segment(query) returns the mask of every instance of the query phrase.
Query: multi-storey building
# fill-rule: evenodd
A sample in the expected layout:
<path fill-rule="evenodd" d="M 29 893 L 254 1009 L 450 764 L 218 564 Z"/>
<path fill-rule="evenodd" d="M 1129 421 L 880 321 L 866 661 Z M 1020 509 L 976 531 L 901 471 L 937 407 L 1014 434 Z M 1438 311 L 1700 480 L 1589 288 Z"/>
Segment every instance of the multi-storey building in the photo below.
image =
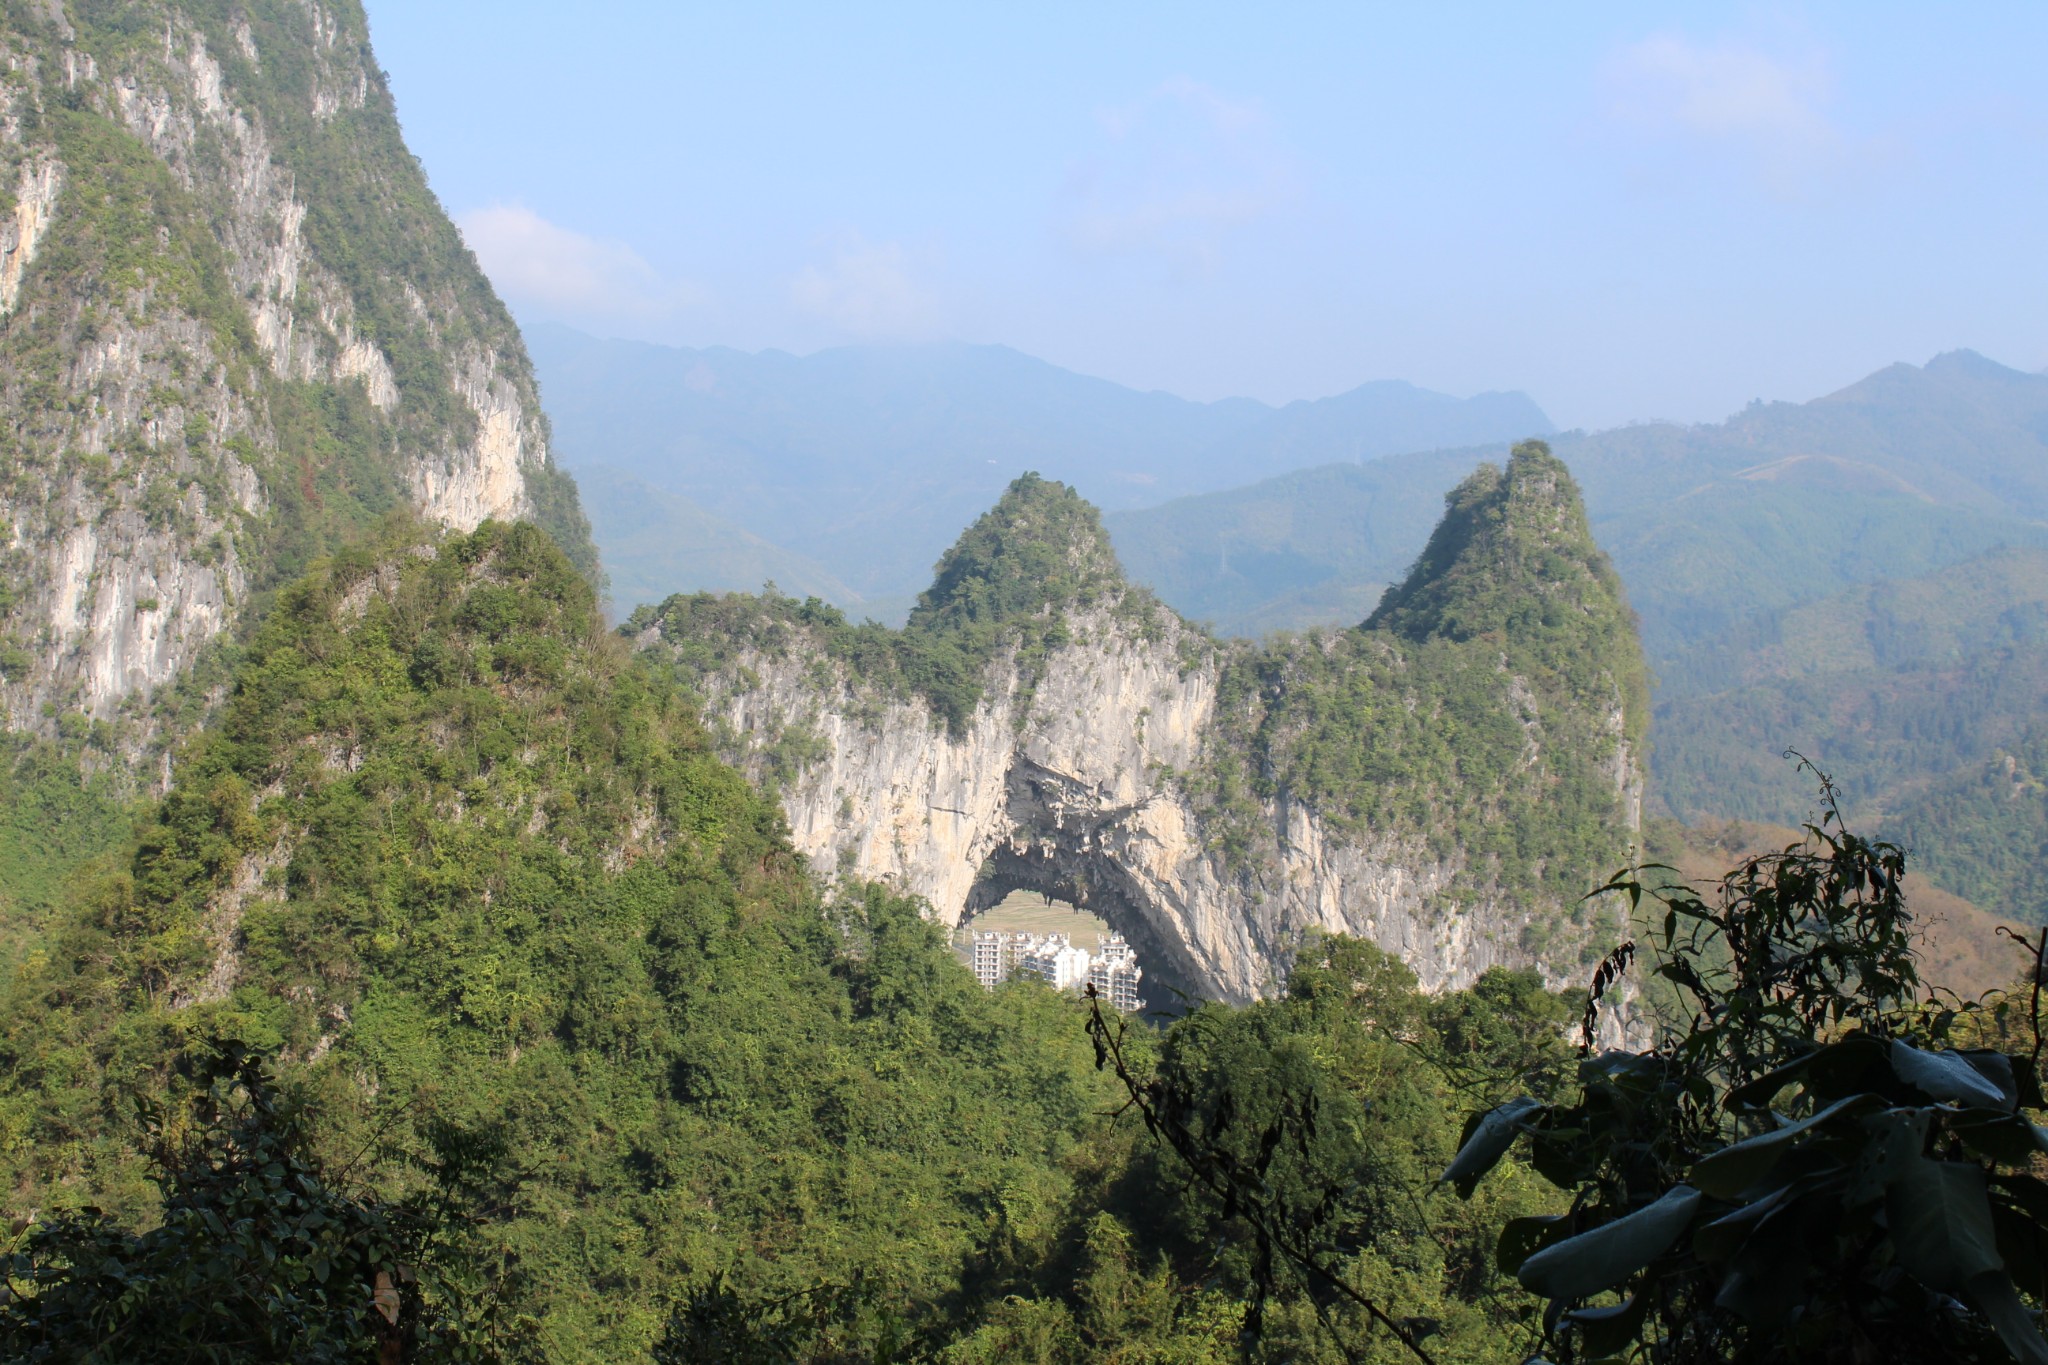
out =
<path fill-rule="evenodd" d="M 1032 945 L 1018 957 L 1013 972 L 1039 976 L 1058 990 L 1078 990 L 1087 979 L 1092 959 L 1086 950 L 1073 946 L 1065 934 L 1050 935 L 1043 941 Z"/>
<path fill-rule="evenodd" d="M 1087 984 L 1094 984 L 1099 995 L 1121 1012 L 1142 1011 L 1146 1002 L 1136 994 L 1143 972 L 1136 963 L 1135 952 L 1119 933 L 1109 936 L 1096 955 L 1074 945 L 1068 935 L 1061 933 L 1043 935 L 1012 931 L 974 932 L 969 944 L 969 962 L 978 982 L 988 989 L 1013 976 L 1023 974 L 1039 977 L 1058 990 L 1078 990 Z"/>
<path fill-rule="evenodd" d="M 970 943 L 970 964 L 978 982 L 986 989 L 991 990 L 1006 977 L 1009 965 L 1006 952 L 1008 935 L 995 932 L 976 932 Z"/>
<path fill-rule="evenodd" d="M 1087 976 L 1088 983 L 1094 986 L 1098 996 L 1107 1001 L 1119 1012 L 1135 1012 L 1144 1010 L 1146 1002 L 1137 994 L 1143 971 L 1137 964 L 1135 952 L 1121 934 L 1112 934 L 1093 958 Z"/>

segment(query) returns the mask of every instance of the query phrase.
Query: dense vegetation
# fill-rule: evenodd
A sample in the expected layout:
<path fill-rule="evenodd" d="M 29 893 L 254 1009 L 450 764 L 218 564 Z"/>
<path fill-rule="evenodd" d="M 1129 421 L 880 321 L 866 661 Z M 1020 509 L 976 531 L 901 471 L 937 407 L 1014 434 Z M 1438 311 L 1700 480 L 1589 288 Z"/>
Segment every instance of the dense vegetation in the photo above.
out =
<path fill-rule="evenodd" d="M 38 1215 L 16 1228 L 0 1342 L 21 1359 L 167 1359 L 353 1358 L 383 1340 L 406 1359 L 732 1361 L 1394 1361 L 1595 1360 L 1636 1339 L 1673 1361 L 1855 1360 L 1874 1332 L 1944 1362 L 2048 1359 L 2012 1284 L 2038 1295 L 2043 1200 L 2024 1166 L 2038 1139 L 2013 1110 L 2036 1111 L 2025 1013 L 1919 1009 L 1897 851 L 1821 827 L 1810 846 L 1740 866 L 1716 903 L 1651 883 L 1654 974 L 1696 1002 L 1645 1053 L 1590 1053 L 1597 1002 L 1503 969 L 1435 998 L 1372 945 L 1336 937 L 1305 943 L 1278 998 L 1243 1008 L 1202 1005 L 1161 1033 L 1023 982 L 984 994 L 915 907 L 873 888 L 821 903 L 782 842 L 772 810 L 709 757 L 679 693 L 599 630 L 590 588 L 538 531 L 493 526 L 434 550 L 396 545 L 330 562 L 288 593 L 239 670 L 230 705 L 137 845 L 132 869 L 86 891 L 0 1008 L 9 1202 Z M 1625 951 L 1592 978 L 1611 997 Z"/>
<path fill-rule="evenodd" d="M 0 735 L 0 971 L 13 972 L 21 952 L 72 894 L 76 877 L 131 836 L 136 813 L 127 783 L 108 769 L 114 757 L 91 743 L 91 730 L 75 716 L 71 727 L 76 733 L 62 742 L 39 741 L 24 736 Z"/>
<path fill-rule="evenodd" d="M 1901 801 L 1889 823 L 1900 841 L 1917 852 L 1928 875 L 1943 886 L 2003 916 L 2037 924 L 2048 924 L 2048 885 L 2043 885 L 2042 868 L 2048 865 L 2048 722 L 2037 721 L 2014 743 L 1980 763 L 1969 765 Z"/>
<path fill-rule="evenodd" d="M 506 1351 L 558 1360 L 627 1358 L 656 1347 L 681 1360 L 758 1331 L 886 1332 L 954 1359 L 1230 1358 L 1253 1277 L 1228 1206 L 1188 1191 L 1091 1066 L 1078 1004 L 1029 984 L 983 993 L 916 907 L 872 889 L 823 903 L 780 835 L 778 814 L 710 755 L 684 693 L 601 628 L 592 590 L 547 538 L 529 527 L 493 526 L 436 547 L 409 537 L 331 559 L 287 591 L 237 667 L 224 713 L 180 761 L 178 785 L 139 834 L 131 862 L 76 887 L 0 1005 L 0 1146 L 12 1208 L 42 1210 L 21 1251 L 57 1287 L 81 1255 L 155 1276 L 187 1273 L 162 1233 L 134 1242 L 165 1210 L 271 1198 L 260 1188 L 191 1185 L 193 1143 L 243 1112 L 208 1063 L 229 1040 L 270 1056 L 291 1126 L 274 1136 L 322 1195 L 379 1219 L 431 1197 L 449 1133 L 503 1155 L 471 1180 L 463 1282 L 509 1307 Z M 1255 1075 L 1321 1078 L 1339 1151 L 1353 1154 L 1376 1223 L 1356 1260 L 1474 1359 L 1530 1310 L 1485 1267 L 1486 1217 L 1522 1209 L 1534 1185 L 1511 1181 L 1480 1211 L 1422 1197 L 1428 1171 L 1455 1145 L 1454 1098 L 1497 1098 L 1508 1077 L 1558 1071 L 1557 1027 L 1570 1010 L 1531 978 L 1497 972 L 1472 992 L 1430 1000 L 1377 949 L 1336 940 L 1303 956 L 1285 998 L 1246 1010 L 1200 1009 L 1168 1036 L 1159 1061 L 1191 1086 L 1235 1087 Z M 1272 1357 L 1323 1359 L 1332 1349 L 1305 1286 L 1278 1288 L 1258 1348 Z M 160 1114 L 154 1149 L 133 1108 L 140 1097 Z M 251 1272 L 225 1248 L 222 1274 L 240 1286 Z"/>
<path fill-rule="evenodd" d="M 779 656 L 800 645 L 818 648 L 826 660 L 844 665 L 862 687 L 889 696 L 922 696 L 953 734 L 963 733 L 982 699 L 989 666 L 1003 650 L 1013 653 L 1027 696 L 1048 653 L 1069 639 L 1070 613 L 1100 607 L 1146 631 L 1159 628 L 1161 609 L 1149 594 L 1126 586 L 1095 509 L 1065 485 L 1027 474 L 1014 481 L 994 506 L 974 522 L 939 560 L 931 587 L 921 594 L 901 632 L 868 622 L 853 626 L 838 609 L 814 598 L 798 602 L 771 592 L 757 599 L 746 595 L 682 594 L 632 615 L 624 629 L 633 634 L 658 625 L 683 676 L 697 682 L 751 648 Z"/>
<path fill-rule="evenodd" d="M 1924 577 L 1857 588 L 1808 605 L 1762 616 L 1675 659 L 1664 677 L 1659 709 L 1660 793 L 1671 809 L 1689 820 L 1717 811 L 1751 818 L 1797 820 L 1810 804 L 1795 773 L 1774 754 L 1787 745 L 1853 777 L 1845 803 L 1856 819 L 1885 831 L 1922 856 L 1920 866 L 1942 886 L 2003 914 L 2035 920 L 2047 912 L 2022 870 L 2039 863 L 2041 814 L 2028 751 L 2038 743 L 2040 698 L 2048 687 L 2048 551 L 2008 547 Z"/>
<path fill-rule="evenodd" d="M 1426 834 L 1440 857 L 1469 857 L 1503 885 L 1572 904 L 1613 854 L 1619 777 L 1643 752 L 1648 686 L 1620 584 L 1590 535 L 1569 473 L 1541 442 L 1519 445 L 1504 469 L 1485 465 L 1450 495 L 1444 519 L 1410 574 L 1359 629 L 1277 640 L 1262 651 L 1237 655 L 1224 679 L 1219 712 L 1237 719 L 1247 758 L 1240 772 L 1219 771 L 1219 801 L 1234 800 L 1233 783 L 1258 796 L 1283 792 L 1355 825 Z"/>

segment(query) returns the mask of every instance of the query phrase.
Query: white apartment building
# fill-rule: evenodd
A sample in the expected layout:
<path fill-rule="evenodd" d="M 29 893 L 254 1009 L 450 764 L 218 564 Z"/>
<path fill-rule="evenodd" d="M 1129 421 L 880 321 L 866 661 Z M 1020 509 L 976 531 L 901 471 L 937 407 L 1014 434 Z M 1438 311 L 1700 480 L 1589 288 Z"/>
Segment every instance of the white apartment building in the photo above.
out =
<path fill-rule="evenodd" d="M 1006 952 L 1008 935 L 992 932 L 977 932 L 970 943 L 970 964 L 978 982 L 986 989 L 991 990 L 1007 976 L 1009 965 Z"/>
<path fill-rule="evenodd" d="M 1065 935 L 1051 935 L 1047 941 L 1020 956 L 1013 971 L 1039 976 L 1058 990 L 1079 990 L 1088 978 L 1092 957 L 1086 950 L 1072 945 Z"/>
<path fill-rule="evenodd" d="M 1122 1012 L 1141 1011 L 1147 1003 L 1136 994 L 1143 972 L 1137 964 L 1134 950 L 1120 934 L 1110 935 L 1097 955 L 1074 945 L 1066 933 L 1040 934 L 1011 931 L 974 932 L 969 944 L 969 963 L 979 984 L 990 990 L 1013 975 L 1026 974 L 1041 978 L 1056 989 L 1078 991 L 1086 984 L 1095 984 L 1098 995 Z"/>
<path fill-rule="evenodd" d="M 1094 986 L 1098 996 L 1107 1001 L 1119 1012 L 1138 1012 L 1145 1008 L 1146 1002 L 1137 994 L 1143 971 L 1137 964 L 1135 952 L 1121 934 L 1112 934 L 1093 958 L 1087 976 L 1088 983 Z"/>

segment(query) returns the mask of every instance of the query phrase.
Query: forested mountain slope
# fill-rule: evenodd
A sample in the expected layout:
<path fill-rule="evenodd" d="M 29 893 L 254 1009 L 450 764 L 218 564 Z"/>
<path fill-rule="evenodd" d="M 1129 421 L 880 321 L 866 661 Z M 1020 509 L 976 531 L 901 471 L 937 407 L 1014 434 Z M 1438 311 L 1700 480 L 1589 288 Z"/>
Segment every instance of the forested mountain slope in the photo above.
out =
<path fill-rule="evenodd" d="M 883 878 L 926 897 L 949 924 L 1024 886 L 1095 909 L 1139 945 L 1157 978 L 1204 995 L 1246 999 L 1270 989 L 1299 935 L 1319 927 L 1373 938 L 1433 987 L 1463 985 L 1492 964 L 1538 964 L 1563 979 L 1606 948 L 1616 925 L 1578 898 L 1628 852 L 1636 819 L 1646 684 L 1619 584 L 1589 536 L 1570 474 L 1537 442 L 1467 479 L 1401 595 L 1365 627 L 1293 637 L 1267 649 L 1213 639 L 1125 581 L 1094 510 L 1065 486 L 1026 476 L 949 551 L 902 633 L 851 624 L 826 604 L 783 598 L 678 596 L 627 624 L 702 695 L 722 751 L 782 797 L 797 843 L 820 872 Z"/>
<path fill-rule="evenodd" d="M 854 611 L 878 598 L 910 599 L 952 537 L 1026 468 L 1068 481 L 1104 508 L 1140 506 L 1306 464 L 1546 434 L 1551 423 L 1525 395 L 1495 393 L 1459 400 L 1396 382 L 1374 383 L 1335 397 L 1277 408 L 1243 399 L 1201 404 L 1075 374 L 1003 347 L 957 345 L 844 347 L 806 357 L 595 340 L 559 326 L 528 329 L 564 460 L 576 470 L 606 466 L 696 506 L 679 510 L 678 527 L 709 512 L 781 548 L 815 559 L 851 591 L 828 599 Z M 665 591 L 759 585 L 757 556 L 746 554 L 687 565 L 693 576 L 666 581 Z M 608 533 L 603 546 L 623 585 L 657 578 L 644 550 Z M 622 609 L 641 600 L 621 592 Z"/>
<path fill-rule="evenodd" d="M 198 737 L 126 860 L 102 865 L 0 990 L 0 1183 L 11 1215 L 55 1220 L 85 1204 L 143 1226 L 157 1211 L 138 1100 L 181 1142 L 204 1063 L 227 1039 L 275 1055 L 278 1081 L 333 1181 L 389 1200 L 420 1189 L 436 1153 L 459 1147 L 481 1160 L 444 1253 L 475 1258 L 464 1309 L 521 1323 L 504 1359 L 540 1362 L 704 1359 L 811 1290 L 866 1286 L 860 1321 L 822 1320 L 873 1359 L 907 1330 L 961 1362 L 1096 1360 L 1129 1351 L 1217 1365 L 1235 1359 L 1255 1276 L 1228 1209 L 1161 1162 L 1092 1060 L 1078 1003 L 1028 980 L 983 992 L 915 902 L 847 881 L 827 900 L 787 841 L 780 813 L 716 758 L 668 659 L 604 631 L 591 587 L 535 528 L 490 523 L 469 537 L 402 534 L 334 558 L 288 588 L 239 659 L 218 721 Z M 1317 1087 L 1326 1124 L 1311 1159 L 1344 1162 L 1364 1235 L 1346 1250 L 1385 1300 L 1471 1348 L 1529 1328 L 1535 1306 L 1489 1267 L 1495 1224 L 1542 1206 L 1527 1172 L 1510 1172 L 1475 1203 L 1422 1196 L 1457 1144 L 1456 1073 L 1491 1091 L 1562 1073 L 1569 1002 L 1546 995 L 1532 975 L 1491 974 L 1469 995 L 1419 996 L 1413 976 L 1365 944 L 1311 940 L 1292 964 L 1288 996 L 1241 1014 L 1213 1008 L 1174 1045 L 1182 1081 L 1258 1124 L 1268 1078 Z M 1328 1359 L 1317 1308 L 1291 1289 L 1266 1308 L 1263 1359 Z M 930 611 L 971 621 L 984 579 L 963 575 Z M 1102 584 L 1082 562 L 1069 584 Z"/>
<path fill-rule="evenodd" d="M 1947 888 L 1972 896 L 2009 882 L 1964 871 L 1966 846 L 2007 867 L 2032 859 L 2038 844 L 1992 844 L 1992 828 L 2032 828 L 2028 797 L 1969 818 L 1947 803 L 2020 751 L 2042 714 L 2041 602 L 2048 545 L 2048 377 L 2009 370 L 1966 352 L 1936 358 L 1925 367 L 1895 366 L 1810 404 L 1758 404 L 1721 425 L 1644 426 L 1557 440 L 1584 484 L 1591 525 L 1628 587 L 1657 686 L 1652 802 L 1688 819 L 1733 816 L 1797 823 L 1812 807 L 1808 783 L 1777 755 L 1796 746 L 1841 779 L 1852 819 L 1897 833 L 1970 832 L 1925 863 Z M 1421 549 L 1422 507 L 1456 480 L 1457 455 L 1435 452 L 1325 468 L 1106 519 L 1134 576 L 1183 609 L 1241 632 L 1351 617 Z"/>
<path fill-rule="evenodd" d="M 519 335 L 407 151 L 356 0 L 140 0 L 87 4 L 10 4 L 0 27 L 0 583 L 0 964 L 61 900 L 69 872 L 124 836 L 136 797 L 168 781 L 170 749 L 203 717 L 222 682 L 220 647 L 248 629 L 276 591 L 319 555 L 412 517 L 464 530 L 489 517 L 532 516 L 594 577 L 597 559 L 571 481 L 555 467 L 531 369 Z"/>
<path fill-rule="evenodd" d="M 12 4 L 0 33 L 9 75 L 0 96 L 0 406 L 6 422 L 0 477 L 0 711 L 9 727 L 53 733 L 66 712 L 124 724 L 114 742 L 132 756 L 156 729 L 149 703 L 255 602 L 325 551 L 403 509 L 463 530 L 493 516 L 535 516 L 594 574 L 596 563 L 571 483 L 555 469 L 521 339 L 408 154 L 355 0 L 261 0 L 229 7 L 193 0 L 132 0 L 126 4 Z"/>
<path fill-rule="evenodd" d="M 827 911 L 782 836 L 780 815 L 709 752 L 689 702 L 603 629 L 591 588 L 540 532 L 492 523 L 474 535 L 349 553 L 287 590 L 240 662 L 223 716 L 185 760 L 128 865 L 105 872 L 14 978 L 0 1024 L 0 1153 L 13 1210 L 94 1202 L 136 1217 L 151 1208 L 135 1099 L 181 1100 L 179 1059 L 223 1036 L 274 1050 L 310 1085 L 328 1151 L 349 1154 L 444 1121 L 500 1135 L 511 1157 L 490 1194 L 497 1230 L 552 1360 L 618 1359 L 643 1350 L 667 1311 L 665 1285 L 722 1271 L 750 1290 L 790 1289 L 861 1266 L 885 1267 L 911 1291 L 936 1294 L 988 1238 L 987 1209 L 1008 1200 L 1015 1238 L 1039 1237 L 1073 1183 L 1060 1164 L 1102 1103 L 1071 1008 L 1044 992 L 990 1000 L 908 902 L 858 894 Z M 410 1135 L 374 1156 L 401 1184 Z"/>

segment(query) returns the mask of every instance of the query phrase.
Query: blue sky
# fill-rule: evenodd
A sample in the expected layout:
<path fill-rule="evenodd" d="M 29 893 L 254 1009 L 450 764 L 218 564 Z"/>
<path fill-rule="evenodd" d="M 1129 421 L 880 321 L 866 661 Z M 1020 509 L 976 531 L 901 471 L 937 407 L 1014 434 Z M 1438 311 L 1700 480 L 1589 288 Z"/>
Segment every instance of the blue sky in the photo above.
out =
<path fill-rule="evenodd" d="M 694 5 L 635 0 L 367 0 L 374 37 L 413 150 L 521 319 L 555 318 L 606 335 L 802 352 L 853 341 L 998 341 L 1080 371 L 1202 399 L 1238 394 L 1285 402 L 1392 376 L 1453 393 L 1525 388 L 1564 426 L 1720 418 L 1754 397 L 1806 399 L 1890 363 L 1966 345 L 2022 369 L 2048 364 L 2048 5 L 1835 4 L 1734 6 L 1566 5 Z"/>

